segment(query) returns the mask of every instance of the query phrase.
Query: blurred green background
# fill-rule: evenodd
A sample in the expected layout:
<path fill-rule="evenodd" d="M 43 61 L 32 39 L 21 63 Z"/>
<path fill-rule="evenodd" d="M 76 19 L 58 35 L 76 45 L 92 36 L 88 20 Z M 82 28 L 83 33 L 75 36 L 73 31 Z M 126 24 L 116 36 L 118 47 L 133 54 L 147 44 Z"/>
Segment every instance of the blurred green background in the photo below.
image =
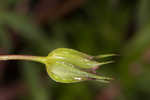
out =
<path fill-rule="evenodd" d="M 101 75 L 112 76 L 115 80 L 110 84 L 103 84 L 92 81 L 88 81 L 79 83 L 69 84 L 56 83 L 49 78 L 45 70 L 44 65 L 32 62 L 14 61 L 0 62 L 0 100 L 78 100 L 142 100 L 150 100 L 150 12 L 150 0 L 0 0 L 0 54 L 24 54 L 46 56 L 48 53 L 56 48 L 65 47 L 70 48 L 94 55 L 109 53 L 115 53 L 121 55 L 117 57 L 114 57 L 115 63 L 104 66 L 97 70 Z"/>

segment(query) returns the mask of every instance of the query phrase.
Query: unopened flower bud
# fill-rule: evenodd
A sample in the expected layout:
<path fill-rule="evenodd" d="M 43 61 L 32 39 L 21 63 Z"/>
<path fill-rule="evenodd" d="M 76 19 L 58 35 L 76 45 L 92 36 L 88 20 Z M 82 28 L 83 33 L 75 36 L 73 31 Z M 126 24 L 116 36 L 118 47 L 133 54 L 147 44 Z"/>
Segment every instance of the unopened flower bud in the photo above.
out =
<path fill-rule="evenodd" d="M 91 72 L 94 68 L 97 69 L 97 67 L 104 64 L 111 63 L 110 61 L 106 62 L 102 62 L 100 63 L 96 61 L 92 60 L 93 57 L 84 53 L 71 49 L 64 48 L 60 48 L 51 52 L 46 59 L 46 63 L 47 71 L 50 77 L 57 82 L 66 83 L 71 83 L 83 81 L 88 80 L 95 80 L 107 83 L 108 82 L 112 79 L 111 78 L 99 76 L 93 73 L 91 73 L 87 70 L 91 70 Z"/>

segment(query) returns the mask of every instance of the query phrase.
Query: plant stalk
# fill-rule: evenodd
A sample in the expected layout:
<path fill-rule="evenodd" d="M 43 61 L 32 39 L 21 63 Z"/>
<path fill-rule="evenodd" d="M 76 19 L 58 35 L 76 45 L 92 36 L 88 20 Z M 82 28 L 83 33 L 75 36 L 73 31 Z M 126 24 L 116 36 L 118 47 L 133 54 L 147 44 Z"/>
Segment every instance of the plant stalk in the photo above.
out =
<path fill-rule="evenodd" d="M 46 59 L 45 60 L 46 57 L 37 56 L 25 55 L 0 55 L 0 61 L 14 60 L 22 60 L 33 61 L 37 62 L 44 63 Z"/>

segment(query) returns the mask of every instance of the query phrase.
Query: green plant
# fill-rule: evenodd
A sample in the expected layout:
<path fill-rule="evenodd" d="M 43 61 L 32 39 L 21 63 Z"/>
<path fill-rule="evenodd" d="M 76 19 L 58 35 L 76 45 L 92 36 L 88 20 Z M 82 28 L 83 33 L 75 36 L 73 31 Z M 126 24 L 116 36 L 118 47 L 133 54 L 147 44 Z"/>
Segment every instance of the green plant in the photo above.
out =
<path fill-rule="evenodd" d="M 71 83 L 83 81 L 88 80 L 94 80 L 99 81 L 104 83 L 108 83 L 108 82 L 113 79 L 108 77 L 99 76 L 95 74 L 95 71 L 98 67 L 99 66 L 110 63 L 112 63 L 112 61 L 108 61 L 99 63 L 100 62 L 95 61 L 96 59 L 103 58 L 107 57 L 114 56 L 114 54 L 109 54 L 97 56 L 91 56 L 86 54 L 72 49 L 64 48 L 60 48 L 53 51 L 46 57 L 35 56 L 23 55 L 6 55 L 0 56 L 0 60 L 25 60 L 34 61 L 42 63 L 46 65 L 46 67 L 48 74 L 51 78 L 57 82 L 66 83 Z"/>

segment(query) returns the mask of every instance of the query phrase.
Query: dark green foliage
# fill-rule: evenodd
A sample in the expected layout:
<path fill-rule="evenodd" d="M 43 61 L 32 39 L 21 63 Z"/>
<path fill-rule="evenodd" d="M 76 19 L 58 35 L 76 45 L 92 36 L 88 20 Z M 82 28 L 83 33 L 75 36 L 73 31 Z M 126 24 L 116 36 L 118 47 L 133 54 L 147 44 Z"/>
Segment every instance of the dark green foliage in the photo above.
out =
<path fill-rule="evenodd" d="M 59 19 L 53 21 L 50 19 L 46 21 L 46 23 L 39 24 L 35 17 L 37 17 L 32 6 L 26 14 L 23 10 L 19 12 L 16 6 L 23 0 L 2 0 L 0 4 L 0 49 L 11 51 L 8 53 L 15 53 L 10 50 L 21 49 L 21 51 L 18 50 L 17 53 L 25 54 L 40 55 L 45 56 L 52 50 L 56 48 L 64 47 L 71 48 L 93 55 L 111 53 L 116 53 L 121 56 L 114 58 L 116 62 L 114 64 L 110 64 L 100 68 L 99 73 L 108 74 L 113 76 L 116 82 L 104 88 L 101 84 L 93 82 L 86 82 L 74 84 L 62 84 L 56 83 L 52 81 L 46 75 L 42 75 L 45 73 L 43 68 L 36 64 L 20 63 L 19 66 L 22 76 L 20 80 L 24 80 L 26 85 L 29 89 L 29 93 L 21 97 L 25 100 L 27 99 L 34 100 L 77 100 L 103 100 L 102 96 L 108 97 L 112 95 L 103 95 L 109 91 L 119 91 L 119 93 L 115 96 L 113 100 L 149 100 L 150 96 L 150 85 L 149 87 L 150 79 L 150 70 L 149 66 L 150 56 L 148 55 L 150 51 L 150 15 L 149 10 L 150 0 L 133 0 L 131 3 L 131 0 L 86 0 L 85 3 L 73 11 L 68 13 Z M 33 6 L 36 5 L 35 0 L 28 0 L 33 2 Z M 17 36 L 15 39 L 11 37 L 13 35 Z"/>

